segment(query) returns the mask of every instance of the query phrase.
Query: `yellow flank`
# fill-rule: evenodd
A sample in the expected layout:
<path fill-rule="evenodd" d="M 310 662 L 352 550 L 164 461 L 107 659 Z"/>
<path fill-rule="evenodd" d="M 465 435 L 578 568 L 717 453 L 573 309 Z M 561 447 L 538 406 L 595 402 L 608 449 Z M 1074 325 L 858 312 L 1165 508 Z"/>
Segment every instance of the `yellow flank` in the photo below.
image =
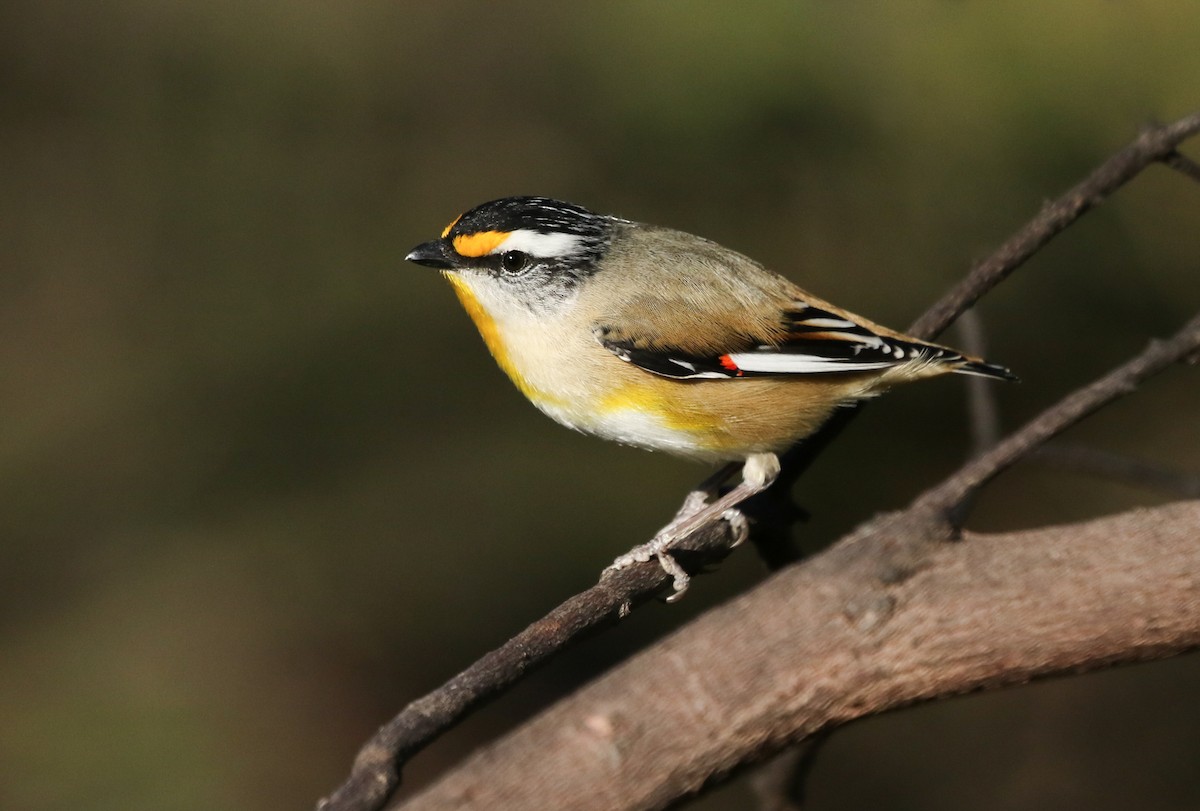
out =
<path fill-rule="evenodd" d="M 444 239 L 447 237 L 454 226 L 461 219 L 462 215 L 460 214 L 445 227 L 441 234 L 441 238 Z"/>
<path fill-rule="evenodd" d="M 470 234 L 460 234 L 453 239 L 453 245 L 458 254 L 465 257 L 480 257 L 490 253 L 508 238 L 509 232 L 489 231 Z"/>
<path fill-rule="evenodd" d="M 464 309 L 475 324 L 491 354 L 501 369 L 505 372 L 524 395 L 536 404 L 556 404 L 558 399 L 533 387 L 519 372 L 513 362 L 501 337 L 499 329 L 494 320 L 485 310 L 467 284 L 455 273 L 445 273 L 446 277 L 451 283 Z"/>
<path fill-rule="evenodd" d="M 600 403 L 600 413 L 608 414 L 624 410 L 630 410 L 648 414 L 661 421 L 668 429 L 699 433 L 698 438 L 718 441 L 725 433 L 722 429 L 725 421 L 709 413 L 700 413 L 695 410 L 682 407 L 679 399 L 662 390 L 665 382 L 655 381 L 651 383 L 627 384 L 605 396 Z"/>

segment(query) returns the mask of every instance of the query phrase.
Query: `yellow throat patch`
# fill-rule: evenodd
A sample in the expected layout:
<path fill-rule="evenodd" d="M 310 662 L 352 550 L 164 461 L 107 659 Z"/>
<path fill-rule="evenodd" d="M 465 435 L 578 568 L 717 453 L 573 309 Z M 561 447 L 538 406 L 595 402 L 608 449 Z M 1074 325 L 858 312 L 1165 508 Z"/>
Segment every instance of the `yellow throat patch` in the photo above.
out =
<path fill-rule="evenodd" d="M 450 281 L 461 304 L 476 326 L 488 349 L 499 366 L 525 396 L 536 404 L 553 404 L 558 402 L 558 398 L 534 388 L 520 373 L 513 362 L 494 319 L 486 310 L 472 291 L 468 283 L 457 274 L 448 272 L 443 275 Z"/>

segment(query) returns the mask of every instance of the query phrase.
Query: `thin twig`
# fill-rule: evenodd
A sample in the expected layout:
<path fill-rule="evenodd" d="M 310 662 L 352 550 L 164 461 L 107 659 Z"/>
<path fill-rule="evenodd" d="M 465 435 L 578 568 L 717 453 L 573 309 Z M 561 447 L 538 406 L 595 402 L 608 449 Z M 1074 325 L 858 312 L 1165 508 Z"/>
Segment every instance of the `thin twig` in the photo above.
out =
<path fill-rule="evenodd" d="M 1162 159 L 1165 164 L 1195 181 L 1200 182 L 1200 165 L 1176 150 L 1172 150 Z"/>
<path fill-rule="evenodd" d="M 334 794 L 317 804 L 321 811 L 377 811 L 399 786 L 402 765 L 480 704 L 494 697 L 574 640 L 603 623 L 613 621 L 623 606 L 641 601 L 666 586 L 668 579 L 654 562 L 634 566 L 604 578 L 599 584 L 572 598 L 436 690 L 409 705 L 373 736 L 357 755 L 350 777 Z M 976 265 L 967 278 L 925 314 L 908 331 L 917 337 L 932 338 L 1072 221 L 1152 163 L 1164 160 L 1179 143 L 1200 130 L 1199 113 L 1167 125 L 1149 129 L 1093 172 L 1086 180 L 1044 210 L 986 261 Z M 816 434 L 787 455 L 779 487 L 788 488 L 850 419 L 853 412 L 844 408 Z M 708 552 L 730 542 L 726 524 L 722 521 L 689 539 L 688 547 Z"/>
<path fill-rule="evenodd" d="M 880 643 L 872 634 L 883 624 L 894 620 L 896 598 L 879 590 L 899 588 L 915 574 L 929 570 L 932 561 L 946 549 L 945 519 L 956 507 L 988 481 L 1051 438 L 1112 401 L 1135 390 L 1140 383 L 1200 348 L 1200 315 L 1195 316 L 1171 339 L 1152 342 L 1143 352 L 1102 377 L 1067 396 L 1002 442 L 914 501 L 907 510 L 878 517 L 860 527 L 799 571 L 801 576 L 815 579 L 833 590 L 827 594 L 840 616 L 840 622 L 824 621 L 823 628 L 858 629 L 871 647 Z M 795 787 L 802 787 L 808 758 L 802 757 L 797 764 L 784 760 L 770 766 L 757 785 L 760 795 L 771 798 L 775 808 L 787 811 L 796 809 Z M 1122 655 L 1095 656 L 1094 644 L 1089 642 L 1088 654 L 1094 664 L 1140 658 L 1136 644 Z M 1185 650 L 1200 644 L 1194 630 L 1186 632 L 1172 652 Z M 837 579 L 851 581 L 861 593 L 852 592 L 845 582 L 839 589 L 828 585 Z M 817 724 L 806 730 L 810 734 L 832 730 L 833 725 Z M 1002 682 L 993 674 L 980 681 L 993 686 Z M 950 694 L 964 688 L 957 683 L 940 694 Z M 684 711 L 691 719 L 696 717 L 689 700 Z M 748 740 L 755 738 L 743 727 L 740 734 Z M 821 691 L 806 689 L 804 695 L 821 695 Z M 922 625 L 921 636 L 929 637 L 928 625 Z M 1028 638 L 1022 638 L 1023 651 L 1029 652 Z M 658 691 L 659 710 L 667 710 Z M 1069 636 L 1073 641 L 1081 638 L 1076 629 Z M 763 588 L 779 584 L 777 579 L 765 583 Z M 713 654 L 711 639 L 707 644 L 708 656 Z M 789 673 L 788 683 L 795 682 L 795 673 Z M 967 593 L 983 588 L 978 582 Z M 905 615 L 912 615 L 912 605 L 907 605 Z M 889 690 L 876 690 L 876 694 L 889 695 Z M 861 698 L 853 705 L 861 711 Z M 732 764 L 725 760 L 723 768 L 728 770 Z M 1005 578 L 993 578 L 988 582 L 1000 582 Z M 1094 597 L 1094 589 L 1084 590 Z"/>
<path fill-rule="evenodd" d="M 1074 392 L 1011 435 L 990 451 L 975 459 L 950 479 L 922 496 L 913 506 L 920 511 L 926 510 L 947 514 L 993 478 L 1027 455 L 1032 450 L 1109 403 L 1136 390 L 1142 381 L 1200 349 L 1200 315 L 1196 315 L 1175 336 L 1165 341 L 1153 341 L 1142 353 L 1098 380 Z"/>
<path fill-rule="evenodd" d="M 805 803 L 807 779 L 814 767 L 818 756 L 833 730 L 827 728 L 813 734 L 797 745 L 760 766 L 750 780 L 751 787 L 758 802 L 759 811 L 799 811 Z"/>
<path fill-rule="evenodd" d="M 348 780 L 333 794 L 317 803 L 318 811 L 344 811 L 381 808 L 400 783 L 400 769 L 405 762 L 473 710 L 493 698 L 575 640 L 605 624 L 615 623 L 631 606 L 648 599 L 668 585 L 670 578 L 655 561 L 608 572 L 596 585 L 572 597 L 467 668 L 439 688 L 414 701 L 375 733 L 357 754 Z M 727 525 L 723 522 L 707 527 L 683 540 L 677 550 L 685 557 L 708 561 L 728 553 L 730 540 Z"/>
<path fill-rule="evenodd" d="M 1200 131 L 1200 113 L 1195 113 L 1169 124 L 1147 128 L 1130 144 L 1115 154 L 1064 195 L 1043 208 L 1041 212 L 989 257 L 976 265 L 965 279 L 913 323 L 908 332 L 916 337 L 930 340 L 946 329 L 958 316 L 1009 275 L 1055 236 L 1138 174 L 1149 165 L 1177 154 L 1177 145 Z"/>
<path fill-rule="evenodd" d="M 967 399 L 968 421 L 971 439 L 971 452 L 968 458 L 984 453 L 998 442 L 1002 435 L 994 382 L 974 375 L 965 377 Z M 964 350 L 977 357 L 987 357 L 988 353 L 982 320 L 976 309 L 969 309 L 961 315 L 955 324 Z M 969 497 L 961 503 L 951 521 L 957 525 L 961 524 L 973 506 Z"/>
<path fill-rule="evenodd" d="M 800 811 L 801 805 L 794 797 L 793 787 L 804 755 L 804 750 L 800 745 L 785 751 L 757 767 L 749 780 L 750 787 L 754 795 L 758 811 Z"/>
<path fill-rule="evenodd" d="M 1054 442 L 1034 450 L 1029 456 L 1029 460 L 1042 465 L 1066 471 L 1100 477 L 1183 498 L 1200 498 L 1200 473 L 1181 471 L 1108 451 L 1070 443 Z"/>
<path fill-rule="evenodd" d="M 1081 182 L 1047 205 L 1012 237 L 985 259 L 975 265 L 967 276 L 917 319 L 906 331 L 915 337 L 931 341 L 986 293 L 1010 275 L 1037 251 L 1088 211 L 1155 162 L 1166 162 L 1177 150 L 1179 144 L 1200 132 L 1200 111 L 1171 123 L 1147 128 L 1131 143 L 1108 158 Z M 789 490 L 828 445 L 852 421 L 862 404 L 841 409 L 814 434 L 790 449 L 782 458 L 782 471 L 774 487 Z"/>
<path fill-rule="evenodd" d="M 597 811 L 676 808 L 682 798 L 718 784 L 742 763 L 768 756 L 821 729 L 839 728 L 856 719 L 920 702 L 1183 653 L 1200 647 L 1200 545 L 1196 541 L 1200 502 L 1186 501 L 1085 522 L 995 535 L 966 534 L 966 543 L 938 543 L 922 571 L 900 584 L 882 584 L 863 566 L 911 529 L 900 522 L 882 526 L 871 536 L 848 539 L 801 566 L 791 567 L 711 611 L 538 714 L 535 718 L 469 757 L 395 811 L 523 811 L 546 808 Z M 848 618 L 845 598 L 875 591 L 877 611 L 870 617 Z"/>
<path fill-rule="evenodd" d="M 967 392 L 969 423 L 972 441 L 973 455 L 982 453 L 997 443 L 1002 434 L 994 384 L 981 377 L 972 375 L 964 377 Z M 959 318 L 957 324 L 963 350 L 977 357 L 988 356 L 985 331 L 981 319 L 975 309 L 965 311 Z"/>

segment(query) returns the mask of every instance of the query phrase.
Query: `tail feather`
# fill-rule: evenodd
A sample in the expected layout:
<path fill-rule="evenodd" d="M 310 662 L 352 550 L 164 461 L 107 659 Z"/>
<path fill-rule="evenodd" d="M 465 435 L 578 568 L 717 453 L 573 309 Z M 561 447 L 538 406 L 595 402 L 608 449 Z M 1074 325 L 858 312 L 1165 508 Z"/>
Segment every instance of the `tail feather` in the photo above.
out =
<path fill-rule="evenodd" d="M 964 363 L 953 371 L 957 373 L 1016 382 L 1020 379 L 1006 367 L 980 360 L 972 359 L 966 359 Z"/>
<path fill-rule="evenodd" d="M 944 371 L 1010 381 L 1020 381 L 1007 367 L 987 362 L 980 358 L 964 354 L 948 347 L 935 344 L 910 340 L 902 342 L 895 340 L 891 343 L 902 347 L 923 360 Z"/>

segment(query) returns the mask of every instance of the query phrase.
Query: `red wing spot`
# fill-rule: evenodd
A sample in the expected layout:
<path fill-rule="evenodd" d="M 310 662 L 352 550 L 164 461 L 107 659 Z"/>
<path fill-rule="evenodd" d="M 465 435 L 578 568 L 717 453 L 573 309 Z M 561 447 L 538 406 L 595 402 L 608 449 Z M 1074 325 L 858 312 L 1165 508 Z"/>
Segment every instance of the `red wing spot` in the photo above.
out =
<path fill-rule="evenodd" d="M 720 365 L 728 371 L 735 372 L 737 377 L 742 377 L 745 373 L 736 364 L 732 359 L 730 355 L 725 355 L 719 356 L 718 361 Z"/>

